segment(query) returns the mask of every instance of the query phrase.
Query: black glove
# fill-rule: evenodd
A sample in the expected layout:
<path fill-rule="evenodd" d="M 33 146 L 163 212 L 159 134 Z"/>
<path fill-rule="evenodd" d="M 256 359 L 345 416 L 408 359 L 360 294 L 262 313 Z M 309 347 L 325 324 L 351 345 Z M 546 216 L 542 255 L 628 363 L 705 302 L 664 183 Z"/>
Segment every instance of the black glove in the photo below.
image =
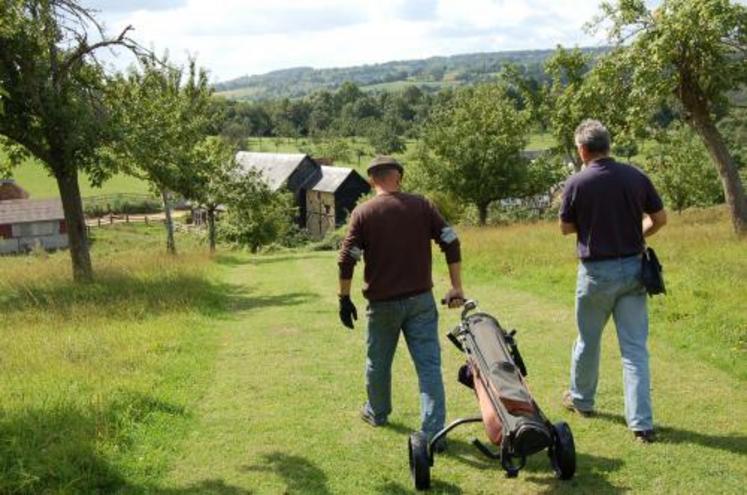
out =
<path fill-rule="evenodd" d="M 344 326 L 353 329 L 354 327 L 353 320 L 357 320 L 357 312 L 356 308 L 351 299 L 349 295 L 339 295 L 339 315 L 340 319 Z"/>

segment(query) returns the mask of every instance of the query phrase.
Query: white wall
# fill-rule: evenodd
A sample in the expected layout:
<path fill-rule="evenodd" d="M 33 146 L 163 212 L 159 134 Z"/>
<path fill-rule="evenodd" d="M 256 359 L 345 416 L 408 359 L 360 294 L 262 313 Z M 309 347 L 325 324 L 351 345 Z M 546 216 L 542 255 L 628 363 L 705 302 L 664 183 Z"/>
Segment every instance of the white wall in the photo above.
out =
<path fill-rule="evenodd" d="M 13 238 L 9 239 L 0 239 L 0 254 L 8 254 L 28 251 L 32 249 L 38 242 L 47 250 L 68 248 L 68 238 L 67 234 L 59 234 L 59 221 L 53 222 L 42 222 L 19 224 L 12 225 L 12 232 Z"/>

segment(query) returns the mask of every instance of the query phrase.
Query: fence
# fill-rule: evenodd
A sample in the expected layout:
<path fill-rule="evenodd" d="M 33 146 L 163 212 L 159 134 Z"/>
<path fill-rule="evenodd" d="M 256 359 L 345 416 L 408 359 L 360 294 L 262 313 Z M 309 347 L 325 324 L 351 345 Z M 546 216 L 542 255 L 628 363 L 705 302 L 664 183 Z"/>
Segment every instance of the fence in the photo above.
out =
<path fill-rule="evenodd" d="M 97 228 L 119 224 L 127 224 L 142 223 L 146 225 L 153 223 L 157 223 L 161 224 L 165 223 L 165 213 L 156 213 L 154 214 L 111 214 L 90 218 L 86 218 L 86 224 L 87 228 Z M 183 220 L 190 212 L 184 211 L 174 211 L 171 216 L 175 220 Z"/>

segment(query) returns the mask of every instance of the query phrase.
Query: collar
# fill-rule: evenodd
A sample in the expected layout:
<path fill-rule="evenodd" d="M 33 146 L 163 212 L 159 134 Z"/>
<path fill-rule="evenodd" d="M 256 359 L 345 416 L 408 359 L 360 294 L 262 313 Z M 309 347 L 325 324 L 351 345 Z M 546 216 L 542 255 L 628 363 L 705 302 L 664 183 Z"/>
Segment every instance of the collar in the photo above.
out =
<path fill-rule="evenodd" d="M 598 165 L 600 166 L 609 163 L 613 163 L 615 162 L 614 158 L 610 156 L 605 156 L 607 157 L 596 158 L 598 159 L 593 160 L 587 164 L 587 167 L 592 167 L 590 166 Z"/>

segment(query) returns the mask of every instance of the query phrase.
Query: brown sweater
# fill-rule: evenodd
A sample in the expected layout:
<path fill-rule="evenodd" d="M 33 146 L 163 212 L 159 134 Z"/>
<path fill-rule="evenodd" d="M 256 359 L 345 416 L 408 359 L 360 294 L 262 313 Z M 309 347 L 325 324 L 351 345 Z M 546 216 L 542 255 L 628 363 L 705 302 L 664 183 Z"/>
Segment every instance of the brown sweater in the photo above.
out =
<path fill-rule="evenodd" d="M 428 291 L 433 287 L 432 274 L 431 240 L 435 240 L 445 254 L 447 263 L 455 263 L 461 260 L 460 243 L 453 229 L 448 226 L 434 205 L 421 196 L 397 192 L 379 195 L 355 208 L 350 217 L 347 236 L 343 242 L 338 261 L 341 280 L 352 278 L 355 264 L 362 256 L 365 262 L 363 295 L 370 301 L 392 300 Z"/>

